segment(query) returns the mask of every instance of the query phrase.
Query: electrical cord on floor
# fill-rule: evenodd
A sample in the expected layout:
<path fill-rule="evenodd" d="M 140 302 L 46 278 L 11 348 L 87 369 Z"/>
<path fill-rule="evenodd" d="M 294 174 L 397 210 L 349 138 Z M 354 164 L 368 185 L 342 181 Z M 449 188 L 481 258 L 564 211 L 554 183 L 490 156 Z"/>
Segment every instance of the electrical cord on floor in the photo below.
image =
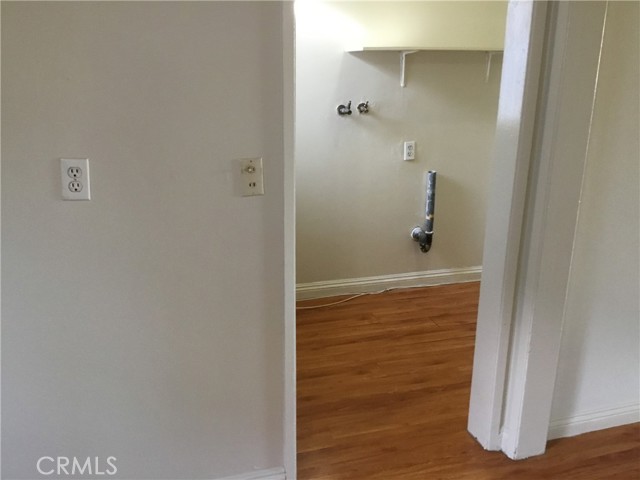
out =
<path fill-rule="evenodd" d="M 355 299 L 364 296 L 381 294 L 386 292 L 403 288 L 412 288 L 410 287 L 393 287 L 382 290 L 373 292 L 362 293 L 354 295 L 345 299 L 339 301 L 326 304 L 316 305 L 304 307 L 300 307 L 296 306 L 296 310 L 308 310 L 328 307 L 338 305 Z"/>

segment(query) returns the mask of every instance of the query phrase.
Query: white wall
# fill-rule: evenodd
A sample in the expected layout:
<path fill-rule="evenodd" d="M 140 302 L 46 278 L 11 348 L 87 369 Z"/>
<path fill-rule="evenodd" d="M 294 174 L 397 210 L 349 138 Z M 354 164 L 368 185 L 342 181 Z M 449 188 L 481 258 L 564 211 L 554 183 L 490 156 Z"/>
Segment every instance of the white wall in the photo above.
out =
<path fill-rule="evenodd" d="M 593 118 L 569 283 L 558 371 L 551 417 L 551 436 L 562 436 L 620 423 L 639 420 L 640 389 L 639 272 L 639 166 L 640 150 L 638 141 L 639 121 L 639 4 L 635 2 L 609 2 Z"/>
<path fill-rule="evenodd" d="M 486 56 L 484 52 L 418 52 L 407 57 L 407 87 L 400 88 L 400 54 L 395 52 L 344 53 L 355 31 L 352 22 L 326 4 L 315 2 L 300 2 L 297 7 L 296 112 L 297 283 L 302 283 L 476 266 L 481 264 L 489 170 L 496 120 L 501 56 L 494 57 L 490 79 L 485 84 Z M 430 169 L 438 171 L 433 248 L 424 255 L 409 236 L 411 229 L 424 221 L 424 173 Z M 402 162 L 402 143 L 406 140 L 417 141 L 417 159 L 412 162 Z M 353 116 L 338 117 L 336 106 L 352 99 Z M 370 114 L 360 116 L 354 108 L 364 99 L 370 102 Z"/>
<path fill-rule="evenodd" d="M 6 3 L 2 3 L 2 463 L 4 478 L 36 478 L 36 460 L 41 456 L 116 456 L 119 478 L 214 478 L 282 465 L 283 345 L 283 245 L 282 24 L 281 7 L 277 2 L 111 3 Z M 89 202 L 64 202 L 60 200 L 59 157 L 90 157 L 93 199 Z M 229 160 L 247 156 L 264 156 L 266 196 L 243 199 L 232 194 Z"/>

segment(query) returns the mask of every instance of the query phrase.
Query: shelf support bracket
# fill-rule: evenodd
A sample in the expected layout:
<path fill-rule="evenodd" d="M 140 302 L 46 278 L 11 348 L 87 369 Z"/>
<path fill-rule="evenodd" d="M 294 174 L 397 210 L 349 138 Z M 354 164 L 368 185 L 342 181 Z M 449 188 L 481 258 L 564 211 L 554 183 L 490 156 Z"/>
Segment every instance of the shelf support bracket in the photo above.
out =
<path fill-rule="evenodd" d="M 405 75 L 406 59 L 407 55 L 412 54 L 417 52 L 417 50 L 409 50 L 405 51 L 401 51 L 401 69 L 400 86 L 404 88 L 406 85 Z"/>

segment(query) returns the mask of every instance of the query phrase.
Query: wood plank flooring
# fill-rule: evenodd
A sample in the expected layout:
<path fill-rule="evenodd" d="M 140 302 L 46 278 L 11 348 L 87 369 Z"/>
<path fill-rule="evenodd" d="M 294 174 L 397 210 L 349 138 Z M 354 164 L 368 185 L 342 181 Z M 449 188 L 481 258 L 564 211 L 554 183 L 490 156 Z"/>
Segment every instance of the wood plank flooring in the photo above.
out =
<path fill-rule="evenodd" d="M 479 287 L 478 282 L 452 285 L 400 290 L 359 298 L 333 307 L 297 311 L 298 475 L 299 480 L 425 480 L 467 479 L 480 480 L 509 479 L 613 479 L 640 480 L 640 423 L 549 442 L 546 455 L 521 461 L 511 461 L 501 453 L 484 451 L 466 431 L 466 427 Z M 329 303 L 341 298 L 300 302 L 299 306 Z"/>

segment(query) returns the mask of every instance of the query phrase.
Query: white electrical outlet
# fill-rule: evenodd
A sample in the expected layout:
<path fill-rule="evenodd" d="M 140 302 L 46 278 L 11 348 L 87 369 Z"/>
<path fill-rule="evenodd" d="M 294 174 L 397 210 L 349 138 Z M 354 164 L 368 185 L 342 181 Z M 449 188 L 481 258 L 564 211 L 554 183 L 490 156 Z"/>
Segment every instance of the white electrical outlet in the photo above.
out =
<path fill-rule="evenodd" d="M 90 200 L 90 188 L 89 161 L 86 159 L 61 159 L 61 178 L 62 198 L 65 200 Z"/>
<path fill-rule="evenodd" d="M 415 158 L 416 142 L 414 141 L 405 141 L 404 143 L 403 160 L 407 161 L 414 160 Z"/>
<path fill-rule="evenodd" d="M 263 167 L 262 158 L 247 158 L 243 159 L 237 159 L 234 163 L 234 165 L 236 180 L 239 190 L 241 196 L 251 196 L 264 195 L 263 174 Z"/>

